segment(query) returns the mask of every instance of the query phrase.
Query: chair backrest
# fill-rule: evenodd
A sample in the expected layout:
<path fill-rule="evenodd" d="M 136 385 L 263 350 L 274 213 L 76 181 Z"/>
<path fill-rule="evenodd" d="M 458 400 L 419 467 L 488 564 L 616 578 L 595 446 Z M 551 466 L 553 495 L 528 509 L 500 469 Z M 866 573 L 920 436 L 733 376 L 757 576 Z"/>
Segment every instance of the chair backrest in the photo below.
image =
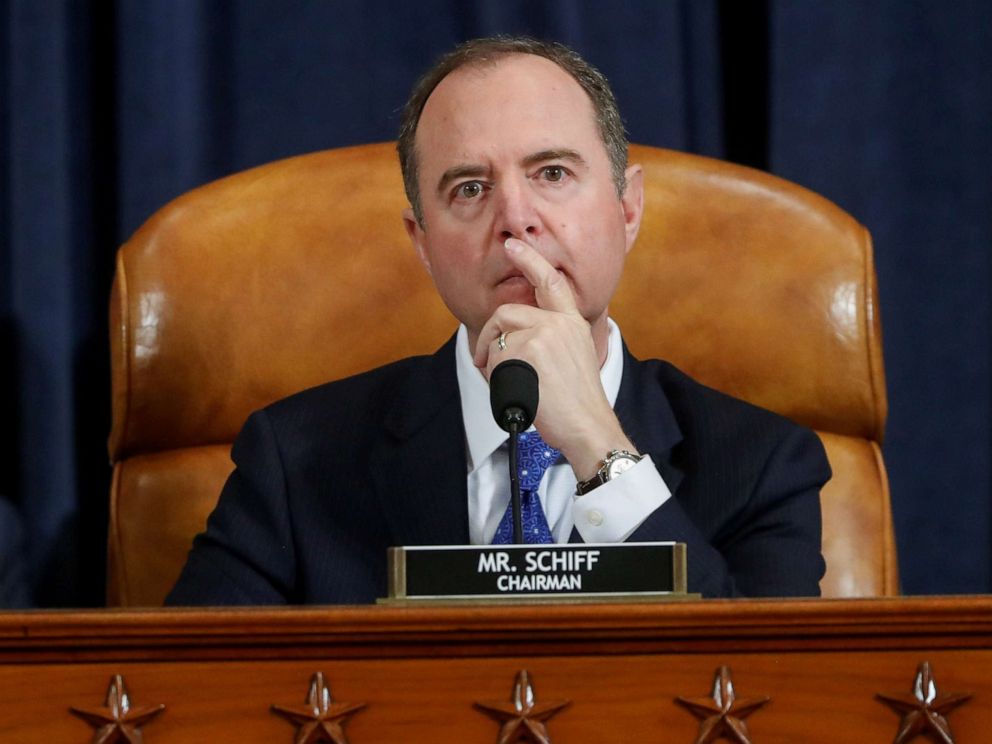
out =
<path fill-rule="evenodd" d="M 202 529 L 230 469 L 229 446 L 249 412 L 287 394 L 403 357 L 435 350 L 456 327 L 408 243 L 399 216 L 406 203 L 392 142 L 308 154 L 254 168 L 193 190 L 162 208 L 120 248 L 111 303 L 113 422 L 108 448 L 114 465 L 109 528 L 108 603 L 129 606 L 159 605 L 178 575 L 193 535 Z M 803 188 L 759 172 L 702 157 L 633 145 L 630 158 L 644 165 L 647 212 L 612 309 L 634 354 L 666 358 L 705 383 L 783 414 L 818 431 L 825 444 L 835 475 L 822 493 L 827 574 L 821 586 L 825 596 L 894 595 L 898 585 L 887 479 L 879 448 L 887 412 L 874 268 L 869 233 L 838 207 Z"/>

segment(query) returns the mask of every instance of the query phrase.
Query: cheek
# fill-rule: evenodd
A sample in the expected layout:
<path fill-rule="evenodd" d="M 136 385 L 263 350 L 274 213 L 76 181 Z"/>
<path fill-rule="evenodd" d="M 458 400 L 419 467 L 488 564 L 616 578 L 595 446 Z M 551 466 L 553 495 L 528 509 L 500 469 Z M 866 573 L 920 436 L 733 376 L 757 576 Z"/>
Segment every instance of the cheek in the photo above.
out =
<path fill-rule="evenodd" d="M 475 286 L 478 282 L 478 260 L 473 250 L 466 242 L 450 236 L 434 240 L 433 246 L 428 255 L 431 263 L 431 274 L 438 289 L 444 293 L 461 293 L 466 286 Z"/>
<path fill-rule="evenodd" d="M 611 220 L 593 225 L 586 223 L 582 228 L 573 230 L 568 239 L 570 257 L 579 291 L 591 305 L 607 304 L 623 270 L 626 253 L 625 231 Z"/>

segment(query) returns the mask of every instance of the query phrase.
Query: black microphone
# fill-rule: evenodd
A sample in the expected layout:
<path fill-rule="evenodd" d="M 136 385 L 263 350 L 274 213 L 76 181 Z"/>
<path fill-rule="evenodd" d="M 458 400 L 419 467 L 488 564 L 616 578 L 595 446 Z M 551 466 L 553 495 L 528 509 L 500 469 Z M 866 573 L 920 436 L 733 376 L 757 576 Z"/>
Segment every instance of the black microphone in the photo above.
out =
<path fill-rule="evenodd" d="M 490 399 L 493 415 L 499 426 L 507 432 L 518 433 L 527 429 L 533 422 L 536 415 L 539 398 L 539 387 L 537 374 L 533 367 L 525 361 L 517 359 L 508 359 L 495 367 L 490 376 Z"/>
<path fill-rule="evenodd" d="M 531 365 L 520 359 L 509 359 L 496 366 L 490 376 L 490 399 L 492 411 L 497 424 L 504 430 L 510 433 L 509 462 L 514 538 L 514 543 L 523 543 L 523 533 L 521 513 L 521 500 L 518 473 L 518 445 L 517 434 L 527 429 L 536 417 L 539 399 L 539 386 L 537 373 Z"/>

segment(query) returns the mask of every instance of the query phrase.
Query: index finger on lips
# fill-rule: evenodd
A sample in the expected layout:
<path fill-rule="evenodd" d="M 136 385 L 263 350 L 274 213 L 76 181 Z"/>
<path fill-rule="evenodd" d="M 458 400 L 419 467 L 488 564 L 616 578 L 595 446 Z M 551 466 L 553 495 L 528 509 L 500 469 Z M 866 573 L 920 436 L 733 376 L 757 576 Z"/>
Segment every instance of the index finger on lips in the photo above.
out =
<path fill-rule="evenodd" d="M 507 255 L 516 268 L 520 270 L 535 289 L 535 297 L 539 308 L 565 313 L 579 313 L 574 295 L 566 278 L 558 271 L 535 249 L 525 242 L 515 238 L 508 238 L 504 245 Z"/>

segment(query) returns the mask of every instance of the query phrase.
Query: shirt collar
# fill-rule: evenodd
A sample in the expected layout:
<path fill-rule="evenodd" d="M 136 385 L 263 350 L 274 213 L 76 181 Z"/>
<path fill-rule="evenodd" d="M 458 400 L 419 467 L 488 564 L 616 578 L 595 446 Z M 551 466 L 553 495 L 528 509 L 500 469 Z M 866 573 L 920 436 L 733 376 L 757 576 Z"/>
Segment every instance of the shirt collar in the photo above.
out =
<path fill-rule="evenodd" d="M 467 328 L 460 324 L 456 339 L 456 367 L 468 454 L 468 468 L 470 473 L 489 459 L 492 455 L 508 438 L 507 433 L 497 426 L 491 411 L 488 383 L 480 370 L 474 365 L 468 343 Z M 615 405 L 623 373 L 623 356 L 620 330 L 612 319 L 607 319 L 609 328 L 607 358 L 600 371 L 601 382 L 611 407 Z"/>

